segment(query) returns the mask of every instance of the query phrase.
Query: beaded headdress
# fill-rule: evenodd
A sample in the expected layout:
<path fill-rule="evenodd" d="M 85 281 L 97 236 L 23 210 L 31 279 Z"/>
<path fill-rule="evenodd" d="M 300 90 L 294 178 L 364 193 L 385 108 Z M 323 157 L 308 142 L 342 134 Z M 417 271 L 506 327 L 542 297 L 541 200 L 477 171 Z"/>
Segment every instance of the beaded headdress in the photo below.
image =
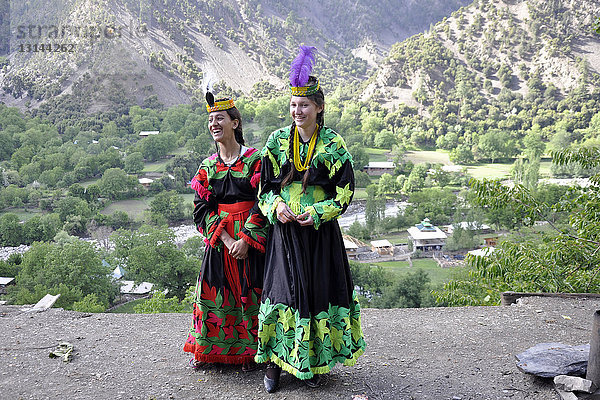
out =
<path fill-rule="evenodd" d="M 313 46 L 300 46 L 299 53 L 293 61 L 290 67 L 290 91 L 293 96 L 301 96 L 303 97 L 310 96 L 316 93 L 320 87 L 318 80 L 314 84 L 309 86 L 307 85 L 313 65 L 315 61 L 314 51 L 317 49 Z"/>
<path fill-rule="evenodd" d="M 210 91 L 207 91 L 206 96 L 207 105 L 206 106 L 207 112 L 211 113 L 211 112 L 228 110 L 235 107 L 234 103 L 232 99 L 228 99 L 219 101 L 215 101 L 214 96 Z"/>

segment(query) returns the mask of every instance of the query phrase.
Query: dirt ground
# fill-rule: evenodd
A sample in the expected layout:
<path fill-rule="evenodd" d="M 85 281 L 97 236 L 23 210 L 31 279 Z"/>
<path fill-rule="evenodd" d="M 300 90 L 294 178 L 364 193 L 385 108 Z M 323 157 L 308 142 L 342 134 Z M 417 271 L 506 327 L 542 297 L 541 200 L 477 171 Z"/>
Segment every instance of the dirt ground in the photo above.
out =
<path fill-rule="evenodd" d="M 524 374 L 516 368 L 514 356 L 537 343 L 558 342 L 575 345 L 589 342 L 594 310 L 600 309 L 600 301 L 526 298 L 518 305 L 499 307 L 435 308 L 423 309 L 363 310 L 362 321 L 367 343 L 367 350 L 355 367 L 336 366 L 327 385 L 317 389 L 309 389 L 291 375 L 282 374 L 282 388 L 275 394 L 267 394 L 262 387 L 263 369 L 243 374 L 237 366 L 214 366 L 202 371 L 192 370 L 188 365 L 189 356 L 182 351 L 191 316 L 183 314 L 135 315 L 125 314 L 85 314 L 54 309 L 38 314 L 24 314 L 18 306 L 0 306 L 0 399 L 303 399 L 307 398 L 352 400 L 357 394 L 370 399 L 437 399 L 470 400 L 505 399 L 551 400 L 559 399 L 550 382 Z M 70 363 L 47 357 L 59 341 L 70 341 L 76 350 Z"/>

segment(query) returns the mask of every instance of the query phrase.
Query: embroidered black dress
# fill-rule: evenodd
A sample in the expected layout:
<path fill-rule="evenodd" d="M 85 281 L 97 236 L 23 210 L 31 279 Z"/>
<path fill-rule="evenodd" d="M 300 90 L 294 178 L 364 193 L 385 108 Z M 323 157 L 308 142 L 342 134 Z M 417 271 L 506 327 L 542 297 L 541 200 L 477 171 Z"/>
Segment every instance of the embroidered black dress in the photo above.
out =
<path fill-rule="evenodd" d="M 192 182 L 192 188 L 196 189 L 194 216 L 194 221 L 198 229 L 205 237 L 207 245 L 196 289 L 192 326 L 183 350 L 192 353 L 197 361 L 239 364 L 253 360 L 257 346 L 258 311 L 262 290 L 265 245 L 268 222 L 261 214 L 256 200 L 261 168 L 260 152 L 250 147 L 231 165 L 226 165 L 216 154 L 204 160 Z M 233 239 L 243 238 L 250 246 L 247 259 L 235 260 L 219 238 L 224 228 Z"/>
<path fill-rule="evenodd" d="M 272 222 L 267 241 L 263 293 L 259 317 L 259 346 L 255 361 L 260 362 L 272 361 L 300 379 L 309 379 L 315 374 L 328 373 L 337 362 L 352 366 L 363 352 L 365 347 L 360 320 L 360 308 L 353 286 L 340 228 L 336 219 L 345 211 L 353 196 L 354 184 L 352 160 L 340 135 L 325 127 L 320 130 L 310 167 L 307 191 L 302 193 L 302 173 L 296 171 L 293 183 L 280 190 L 280 183 L 291 167 L 289 148 L 290 126 L 272 133 L 263 151 L 259 204 L 263 213 Z M 275 209 L 279 201 L 284 201 L 297 215 L 309 210 L 314 220 L 314 226 L 301 227 L 297 222 L 282 224 L 276 218 Z M 303 160 L 306 156 L 309 144 L 302 144 L 299 151 Z"/>

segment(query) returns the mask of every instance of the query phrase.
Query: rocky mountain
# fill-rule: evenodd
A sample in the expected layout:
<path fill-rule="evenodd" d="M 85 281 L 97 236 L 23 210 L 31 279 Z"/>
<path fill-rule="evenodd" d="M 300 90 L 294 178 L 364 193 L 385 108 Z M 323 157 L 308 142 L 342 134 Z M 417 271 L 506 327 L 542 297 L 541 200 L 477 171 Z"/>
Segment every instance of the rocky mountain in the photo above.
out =
<path fill-rule="evenodd" d="M 58 103 L 89 112 L 112 109 L 137 103 L 141 105 L 188 103 L 201 93 L 202 82 L 209 78 L 233 90 L 246 93 L 284 86 L 286 71 L 298 45 L 303 43 L 318 46 L 319 54 L 317 68 L 330 84 L 351 80 L 364 80 L 381 55 L 388 51 L 391 45 L 426 29 L 470 1 L 464 0 L 336 0 L 325 3 L 315 0 L 301 2 L 264 0 L 62 0 L 10 1 L 10 47 L 4 56 L 0 55 L 0 101 L 22 108 L 54 107 Z"/>
<path fill-rule="evenodd" d="M 389 107 L 402 103 L 418 107 L 424 112 L 437 101 L 463 96 L 473 92 L 489 101 L 502 95 L 538 96 L 536 90 L 542 86 L 555 92 L 559 97 L 578 89 L 588 92 L 600 88 L 600 35 L 594 31 L 593 24 L 600 15 L 600 2 L 592 0 L 512 0 L 494 1 L 476 0 L 471 4 L 460 9 L 425 33 L 416 35 L 405 41 L 393 45 L 375 72 L 363 94 L 363 99 L 376 98 Z"/>

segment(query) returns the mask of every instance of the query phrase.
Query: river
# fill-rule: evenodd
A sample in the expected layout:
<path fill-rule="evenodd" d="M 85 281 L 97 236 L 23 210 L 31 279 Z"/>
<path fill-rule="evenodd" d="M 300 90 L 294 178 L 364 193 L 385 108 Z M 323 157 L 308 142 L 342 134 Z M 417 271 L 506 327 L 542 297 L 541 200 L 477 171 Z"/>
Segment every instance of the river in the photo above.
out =
<path fill-rule="evenodd" d="M 365 224 L 365 202 L 360 202 L 356 201 L 351 204 L 346 213 L 341 216 L 338 220 L 340 227 L 347 228 L 356 221 Z M 199 234 L 195 227 L 190 224 L 185 224 L 169 228 L 175 233 L 175 242 L 179 245 L 183 244 L 188 239 Z M 0 247 L 0 259 L 7 260 L 11 254 L 16 253 L 22 254 L 28 250 L 30 246 L 22 245 L 17 247 Z M 399 210 L 406 208 L 407 202 L 398 202 L 392 201 L 386 203 L 385 214 L 386 217 L 392 217 L 396 216 Z M 83 238 L 83 240 L 94 241 L 89 238 Z"/>

